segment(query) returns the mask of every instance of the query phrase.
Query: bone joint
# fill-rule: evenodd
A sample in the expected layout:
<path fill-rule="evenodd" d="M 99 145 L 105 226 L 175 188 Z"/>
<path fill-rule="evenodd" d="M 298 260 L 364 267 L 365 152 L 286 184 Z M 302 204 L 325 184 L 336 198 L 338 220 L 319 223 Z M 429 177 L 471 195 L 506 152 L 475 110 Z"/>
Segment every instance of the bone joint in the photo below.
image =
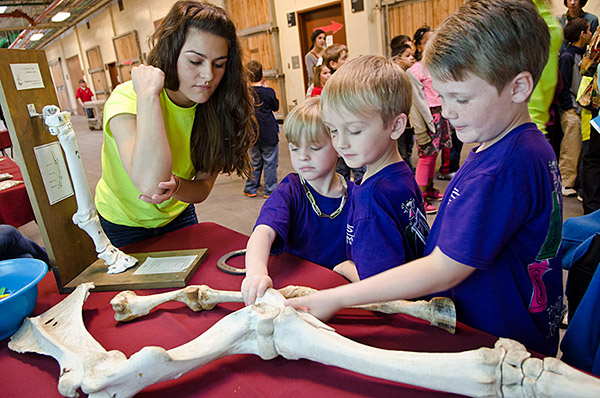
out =
<path fill-rule="evenodd" d="M 112 245 L 102 229 L 92 198 L 86 178 L 69 112 L 61 112 L 56 105 L 49 105 L 44 107 L 42 112 L 45 124 L 52 135 L 57 136 L 66 158 L 69 169 L 73 182 L 78 210 L 73 216 L 73 222 L 88 234 L 93 240 L 98 257 L 106 262 L 108 268 L 108 274 L 120 273 L 133 266 L 137 263 L 137 259 L 124 253 Z"/>
<path fill-rule="evenodd" d="M 123 291 L 116 295 L 111 301 L 115 314 L 115 321 L 129 321 L 148 314 L 151 310 L 157 306 L 170 301 L 178 301 L 184 303 L 194 311 L 211 310 L 218 304 L 230 302 L 243 302 L 241 292 L 215 290 L 205 285 L 192 285 L 179 290 L 147 296 L 138 296 L 134 291 Z M 405 314 L 428 321 L 433 325 L 454 334 L 456 325 L 456 314 L 454 304 L 451 299 L 436 297 L 429 301 L 412 301 L 398 300 L 353 307 L 365 310 L 374 311 L 390 314 L 400 313 Z M 316 292 L 316 290 L 308 287 L 290 285 L 278 291 L 286 298 L 300 297 Z"/>
<path fill-rule="evenodd" d="M 9 348 L 20 353 L 33 352 L 54 357 L 60 363 L 59 391 L 65 396 L 74 397 L 79 389 L 93 398 L 105 397 L 124 398 L 133 396 L 147 386 L 163 381 L 173 379 L 222 357 L 237 354 L 255 354 L 266 360 L 280 355 L 289 360 L 302 358 L 380 378 L 430 389 L 476 397 L 550 397 L 575 398 L 600 396 L 600 380 L 573 368 L 554 358 L 534 359 L 519 342 L 500 338 L 494 347 L 456 353 L 422 353 L 379 349 L 358 343 L 339 335 L 330 327 L 308 314 L 283 305 L 284 295 L 271 288 L 254 305 L 245 307 L 225 317 L 197 338 L 181 346 L 168 350 L 158 347 L 144 347 L 128 359 L 119 351 L 106 351 L 85 329 L 81 313 L 83 304 L 93 283 L 80 284 L 67 298 L 40 316 L 27 319 L 9 343 Z"/>

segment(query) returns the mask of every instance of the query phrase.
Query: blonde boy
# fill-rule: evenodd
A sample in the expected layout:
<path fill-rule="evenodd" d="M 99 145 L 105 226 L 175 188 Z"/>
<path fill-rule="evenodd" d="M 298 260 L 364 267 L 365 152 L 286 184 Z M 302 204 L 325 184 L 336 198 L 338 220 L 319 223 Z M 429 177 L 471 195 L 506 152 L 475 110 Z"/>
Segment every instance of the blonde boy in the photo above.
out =
<path fill-rule="evenodd" d="M 561 239 L 562 213 L 561 183 L 554 151 L 529 117 L 527 101 L 548 58 L 549 35 L 547 26 L 529 0 L 471 0 L 442 23 L 425 50 L 424 63 L 429 69 L 436 90 L 442 97 L 443 114 L 454 126 L 461 141 L 482 143 L 469 156 L 449 185 L 427 242 L 426 257 L 393 269 L 361 282 L 326 291 L 297 300 L 289 300 L 291 305 L 307 309 L 323 320 L 344 306 L 395 299 L 421 297 L 432 293 L 447 295 L 456 302 L 458 320 L 497 336 L 512 338 L 545 355 L 555 355 L 558 347 L 558 327 L 562 306 L 562 273 L 558 251 Z"/>
<path fill-rule="evenodd" d="M 411 104 L 411 84 L 405 72 L 393 62 L 379 56 L 363 56 L 349 61 L 330 77 L 324 88 L 321 98 L 323 121 L 329 130 L 335 148 L 350 168 L 367 167 L 364 176 L 356 185 L 350 207 L 346 232 L 346 248 L 349 261 L 337 269 L 351 281 L 363 279 L 422 256 L 429 229 L 424 212 L 422 196 L 411 171 L 399 154 L 396 140 L 403 134 Z"/>
<path fill-rule="evenodd" d="M 348 211 L 348 203 L 351 197 L 354 185 L 335 172 L 337 156 L 322 120 L 319 107 L 319 98 L 315 96 L 294 108 L 287 117 L 282 128 L 288 141 L 292 166 L 296 172 L 288 174 L 280 183 L 262 207 L 253 232 L 247 244 L 246 261 L 246 277 L 242 283 L 242 293 L 246 304 L 252 304 L 257 296 L 262 296 L 267 288 L 273 285 L 268 273 L 269 254 L 277 254 L 286 251 L 323 266 L 331 269 L 346 260 L 344 233 Z"/>

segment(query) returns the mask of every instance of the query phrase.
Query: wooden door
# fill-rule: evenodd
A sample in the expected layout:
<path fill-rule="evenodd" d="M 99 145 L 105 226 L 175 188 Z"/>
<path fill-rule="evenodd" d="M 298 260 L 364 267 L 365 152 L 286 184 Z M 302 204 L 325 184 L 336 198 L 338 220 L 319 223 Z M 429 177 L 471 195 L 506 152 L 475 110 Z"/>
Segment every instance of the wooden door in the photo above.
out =
<path fill-rule="evenodd" d="M 67 66 L 73 90 L 75 94 L 79 86 L 79 80 L 84 78 L 83 70 L 82 69 L 78 54 L 74 56 L 66 59 Z M 85 111 L 77 100 L 77 115 L 85 115 Z"/>
<path fill-rule="evenodd" d="M 97 100 L 106 100 L 110 93 L 103 64 L 99 45 L 90 49 L 86 50 L 86 56 L 88 60 L 89 69 L 89 73 L 91 77 L 93 86 L 93 90 Z"/>
<path fill-rule="evenodd" d="M 415 2 L 397 1 L 396 4 L 388 5 L 392 2 L 387 1 L 388 6 L 382 9 L 386 14 L 384 19 L 388 25 L 386 30 L 387 34 L 385 46 L 388 56 L 390 53 L 389 45 L 391 38 L 402 34 L 410 36 L 412 38 L 416 30 L 422 26 L 427 25 L 434 29 L 448 16 L 462 6 L 466 0 L 426 0 Z"/>
<path fill-rule="evenodd" d="M 49 62 L 50 70 L 58 101 L 61 110 L 67 110 L 71 113 L 71 108 L 69 100 L 68 92 L 63 73 L 61 64 L 59 59 Z"/>
<path fill-rule="evenodd" d="M 107 64 L 111 87 L 111 92 L 119 83 L 120 85 L 118 70 L 116 64 L 116 62 L 112 62 Z"/>
<path fill-rule="evenodd" d="M 280 102 L 280 109 L 276 114 L 276 118 L 283 119 L 287 112 L 287 108 L 284 79 L 281 62 L 278 28 L 274 23 L 274 5 L 272 0 L 227 0 L 228 11 L 236 26 L 244 52 L 244 63 L 255 60 L 261 63 L 266 84 L 274 90 Z"/>
<path fill-rule="evenodd" d="M 304 55 L 310 50 L 311 44 L 311 36 L 313 31 L 319 29 L 323 30 L 326 34 L 326 40 L 328 45 L 335 44 L 347 44 L 346 37 L 346 28 L 341 1 L 325 6 L 304 11 L 298 12 L 298 25 L 300 37 L 301 57 L 302 67 L 305 87 L 308 87 L 312 82 L 308 82 L 308 76 L 304 59 Z M 349 52 L 352 57 L 351 48 Z"/>
<path fill-rule="evenodd" d="M 113 43 L 117 60 L 117 69 L 119 73 L 119 78 L 121 83 L 126 81 L 131 80 L 131 70 L 133 67 L 142 63 L 142 57 L 137 32 L 135 30 L 113 38 Z"/>

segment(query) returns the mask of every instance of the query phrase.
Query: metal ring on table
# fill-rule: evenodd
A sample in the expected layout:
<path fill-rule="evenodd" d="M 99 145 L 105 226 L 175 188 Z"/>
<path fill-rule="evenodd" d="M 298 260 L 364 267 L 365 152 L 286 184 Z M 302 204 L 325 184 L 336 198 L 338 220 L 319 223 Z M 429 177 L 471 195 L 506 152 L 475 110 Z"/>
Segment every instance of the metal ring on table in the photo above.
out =
<path fill-rule="evenodd" d="M 217 268 L 221 271 L 228 274 L 235 275 L 240 275 L 244 276 L 246 273 L 246 268 L 238 268 L 231 266 L 226 263 L 231 258 L 243 255 L 246 253 L 246 249 L 242 249 L 240 250 L 232 251 L 222 256 L 217 262 Z"/>

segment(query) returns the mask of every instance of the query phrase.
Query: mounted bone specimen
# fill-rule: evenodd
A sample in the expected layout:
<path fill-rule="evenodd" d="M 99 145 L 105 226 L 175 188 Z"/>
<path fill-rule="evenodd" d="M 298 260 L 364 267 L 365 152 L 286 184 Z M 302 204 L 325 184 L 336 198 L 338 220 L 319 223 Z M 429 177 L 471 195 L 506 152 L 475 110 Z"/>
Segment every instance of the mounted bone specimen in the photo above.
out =
<path fill-rule="evenodd" d="M 115 321 L 129 321 L 148 314 L 154 307 L 170 301 L 178 301 L 184 303 L 193 311 L 212 310 L 217 304 L 231 302 L 243 302 L 241 292 L 215 290 L 205 285 L 189 286 L 179 290 L 147 296 L 138 296 L 134 291 L 122 291 L 111 300 L 111 304 L 115 312 Z M 353 307 L 366 310 L 381 312 L 389 314 L 398 313 L 407 314 L 430 322 L 430 324 L 441 328 L 451 333 L 455 333 L 456 321 L 456 316 L 454 304 L 451 299 L 439 297 L 428 301 L 410 301 L 400 300 Z M 278 291 L 286 298 L 300 297 L 317 291 L 309 287 L 295 286 L 288 286 Z"/>
<path fill-rule="evenodd" d="M 108 266 L 108 274 L 120 273 L 135 265 L 137 261 L 134 257 L 127 255 L 112 245 L 102 229 L 92 199 L 77 145 L 75 134 L 71 121 L 69 112 L 61 112 L 59 108 L 53 105 L 43 107 L 43 118 L 51 134 L 57 136 L 64 152 L 73 182 L 78 210 L 73 216 L 73 221 L 92 238 L 99 258 L 105 261 Z"/>
<path fill-rule="evenodd" d="M 79 285 L 70 296 L 40 316 L 26 319 L 22 327 L 11 339 L 8 347 L 17 352 L 33 352 L 53 356 L 60 364 L 59 390 L 64 396 L 74 397 L 79 388 L 91 398 L 108 397 L 120 398 L 131 397 L 144 388 L 158 382 L 173 379 L 219 358 L 236 354 L 255 354 L 266 360 L 280 355 L 288 359 L 307 359 L 380 378 L 431 389 L 477 397 L 548 397 L 575 398 L 600 396 L 600 380 L 577 370 L 554 358 L 533 359 L 520 343 L 506 339 L 499 339 L 494 348 L 485 348 L 457 353 L 424 353 L 384 350 L 357 343 L 339 335 L 331 328 L 310 315 L 283 305 L 284 298 L 277 290 L 269 289 L 257 303 L 239 310 L 223 318 L 199 337 L 181 346 L 168 350 L 158 347 L 144 347 L 128 359 L 119 351 L 106 352 L 87 332 L 82 321 L 81 309 L 92 283 Z"/>

